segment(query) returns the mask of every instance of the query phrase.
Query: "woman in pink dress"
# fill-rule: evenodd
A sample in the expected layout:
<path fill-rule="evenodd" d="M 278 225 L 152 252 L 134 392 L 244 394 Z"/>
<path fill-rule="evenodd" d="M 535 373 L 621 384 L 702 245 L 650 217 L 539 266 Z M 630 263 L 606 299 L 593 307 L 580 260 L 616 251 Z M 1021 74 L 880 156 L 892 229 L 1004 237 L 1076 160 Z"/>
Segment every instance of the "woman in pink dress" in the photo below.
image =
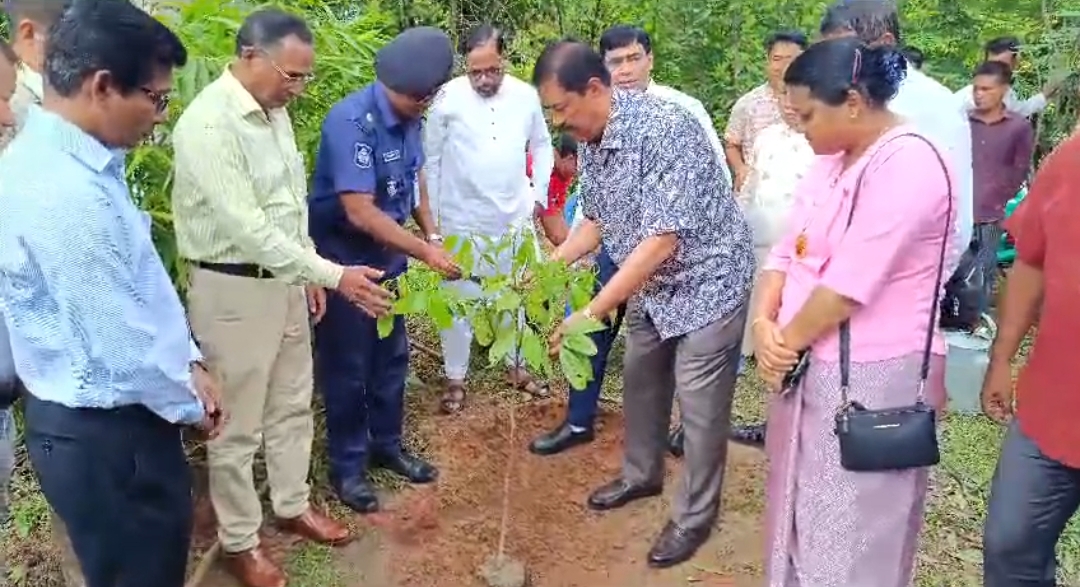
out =
<path fill-rule="evenodd" d="M 851 472 L 841 467 L 834 419 L 841 404 L 838 326 L 847 318 L 850 323 L 850 397 L 871 409 L 910 406 L 918 399 L 919 373 L 939 281 L 942 247 L 954 241 L 953 175 L 937 149 L 886 108 L 905 75 L 905 61 L 891 48 L 868 48 L 854 38 L 817 43 L 794 61 L 785 75 L 788 97 L 815 152 L 820 155 L 798 186 L 789 227 L 766 261 L 752 318 L 758 370 L 774 392 L 768 416 L 767 569 L 768 587 L 909 587 L 912 581 L 918 536 L 921 529 L 928 472 L 925 468 L 880 472 Z M 940 410 L 944 397 L 944 343 L 934 321 L 926 400 Z M 804 349 L 810 353 L 809 367 L 798 386 L 780 393 L 783 378 Z"/>

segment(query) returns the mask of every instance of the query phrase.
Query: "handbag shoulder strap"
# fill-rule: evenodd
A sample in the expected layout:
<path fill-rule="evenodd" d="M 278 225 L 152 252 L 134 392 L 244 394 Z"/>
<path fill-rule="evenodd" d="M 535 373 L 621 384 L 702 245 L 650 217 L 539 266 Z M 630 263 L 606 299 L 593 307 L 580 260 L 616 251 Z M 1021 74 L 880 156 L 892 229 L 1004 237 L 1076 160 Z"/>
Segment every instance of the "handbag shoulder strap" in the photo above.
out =
<path fill-rule="evenodd" d="M 925 384 L 928 377 L 934 330 L 940 299 L 945 258 L 950 236 L 953 229 L 952 215 L 953 209 L 953 191 L 947 164 L 937 148 L 926 137 L 913 133 L 904 133 L 891 138 L 879 150 L 890 142 L 899 138 L 909 136 L 917 138 L 929 146 L 937 159 L 945 175 L 947 187 L 947 207 L 943 240 L 940 247 L 931 309 L 922 356 L 918 393 L 918 401 L 922 403 Z M 850 321 L 846 318 L 839 326 L 841 386 L 842 401 L 845 406 L 849 404 L 848 391 L 850 383 Z M 872 160 L 863 167 L 856 182 L 847 223 L 848 228 L 852 221 L 864 177 Z"/>

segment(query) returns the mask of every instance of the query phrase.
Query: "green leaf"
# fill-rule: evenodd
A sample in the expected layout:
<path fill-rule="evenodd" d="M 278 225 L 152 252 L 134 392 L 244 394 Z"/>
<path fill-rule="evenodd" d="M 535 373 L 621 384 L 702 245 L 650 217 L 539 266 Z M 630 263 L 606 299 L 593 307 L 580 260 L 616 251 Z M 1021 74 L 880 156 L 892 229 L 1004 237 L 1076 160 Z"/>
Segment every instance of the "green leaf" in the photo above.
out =
<path fill-rule="evenodd" d="M 587 319 L 584 318 L 572 321 L 566 331 L 565 335 L 584 334 L 589 334 L 607 329 L 607 325 L 596 319 Z"/>
<path fill-rule="evenodd" d="M 559 358 L 560 366 L 565 376 L 573 389 L 578 390 L 583 390 L 592 378 L 592 371 L 590 358 L 579 354 L 569 349 L 564 345 L 560 347 Z"/>
<path fill-rule="evenodd" d="M 526 326 L 522 334 L 521 353 L 522 358 L 528 367 L 545 372 L 549 370 L 549 363 L 547 359 L 547 354 L 544 342 L 538 334 L 530 327 Z"/>
<path fill-rule="evenodd" d="M 392 333 L 395 323 L 396 316 L 392 314 L 387 314 L 379 317 L 377 320 L 377 334 L 380 339 L 385 339 Z"/>
<path fill-rule="evenodd" d="M 499 296 L 496 302 L 496 310 L 501 311 L 516 311 L 521 307 L 522 303 L 521 296 L 516 292 L 511 290 L 505 292 Z"/>
<path fill-rule="evenodd" d="M 565 333 L 561 341 L 561 345 L 576 353 L 589 357 L 595 356 L 598 351 L 596 344 L 587 334 L 573 333 Z"/>
<path fill-rule="evenodd" d="M 504 328 L 499 330 L 496 334 L 495 340 L 489 349 L 489 358 L 490 364 L 494 365 L 503 360 L 516 350 L 516 346 L 517 332 L 512 328 Z"/>
<path fill-rule="evenodd" d="M 426 313 L 429 303 L 429 291 L 415 291 L 400 299 L 395 308 L 400 314 L 415 315 L 420 315 Z"/>
<path fill-rule="evenodd" d="M 438 329 L 443 330 L 450 328 L 453 323 L 453 317 L 447 300 L 442 295 L 432 295 L 429 301 L 427 309 L 428 316 L 432 319 Z"/>
<path fill-rule="evenodd" d="M 485 312 L 477 312 L 473 317 L 471 322 L 474 335 L 477 342 L 480 346 L 485 347 L 492 345 L 495 339 L 495 332 L 492 326 L 492 322 L 489 315 Z"/>

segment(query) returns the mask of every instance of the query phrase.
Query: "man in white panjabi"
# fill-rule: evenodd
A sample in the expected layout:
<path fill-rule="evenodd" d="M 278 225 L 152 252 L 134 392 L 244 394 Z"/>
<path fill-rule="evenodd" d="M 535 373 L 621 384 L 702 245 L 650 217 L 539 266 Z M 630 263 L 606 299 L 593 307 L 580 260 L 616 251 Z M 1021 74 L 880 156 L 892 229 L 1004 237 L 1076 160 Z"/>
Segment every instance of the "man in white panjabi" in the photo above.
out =
<path fill-rule="evenodd" d="M 546 206 L 548 185 L 554 162 L 551 139 L 538 96 L 533 86 L 505 74 L 504 39 L 500 30 L 485 24 L 473 30 L 465 43 L 466 75 L 451 80 L 428 112 L 424 133 L 425 172 L 430 200 L 441 235 L 471 239 L 475 258 L 474 275 L 508 274 L 512 269 L 515 246 L 499 253 L 494 265 L 483 260 L 485 246 L 511 235 L 517 240 L 532 230 L 536 206 Z M 465 400 L 465 383 L 471 351 L 472 330 L 466 321 L 457 319 L 451 328 L 441 333 L 447 384 L 440 406 L 444 413 L 460 412 Z M 547 388 L 531 377 L 513 354 L 508 361 L 508 383 L 534 395 L 547 395 Z M 465 296 L 482 296 L 478 283 L 466 280 L 451 282 Z M 526 152 L 532 155 L 534 179 L 531 183 L 526 172 Z"/>
<path fill-rule="evenodd" d="M 784 122 L 771 125 L 760 131 L 752 147 L 751 166 L 745 185 L 738 198 L 754 234 L 754 245 L 756 264 L 759 271 L 773 246 L 778 242 L 785 231 L 793 204 L 796 187 L 813 162 L 815 155 L 809 143 L 800 131 L 797 114 L 782 100 Z M 742 353 L 746 358 L 753 354 L 752 329 L 748 322 L 743 339 Z M 757 291 L 755 286 L 751 299 L 751 307 L 756 307 Z"/>

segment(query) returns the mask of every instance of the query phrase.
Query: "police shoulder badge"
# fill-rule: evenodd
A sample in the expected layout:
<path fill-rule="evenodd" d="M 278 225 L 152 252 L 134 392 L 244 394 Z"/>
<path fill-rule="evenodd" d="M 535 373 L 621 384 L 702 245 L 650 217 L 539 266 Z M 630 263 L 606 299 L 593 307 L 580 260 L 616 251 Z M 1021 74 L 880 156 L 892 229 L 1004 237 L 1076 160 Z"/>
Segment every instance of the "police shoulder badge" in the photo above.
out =
<path fill-rule="evenodd" d="M 373 163 L 372 148 L 366 144 L 357 142 L 355 145 L 354 162 L 357 167 L 361 169 L 367 169 L 371 168 Z"/>

